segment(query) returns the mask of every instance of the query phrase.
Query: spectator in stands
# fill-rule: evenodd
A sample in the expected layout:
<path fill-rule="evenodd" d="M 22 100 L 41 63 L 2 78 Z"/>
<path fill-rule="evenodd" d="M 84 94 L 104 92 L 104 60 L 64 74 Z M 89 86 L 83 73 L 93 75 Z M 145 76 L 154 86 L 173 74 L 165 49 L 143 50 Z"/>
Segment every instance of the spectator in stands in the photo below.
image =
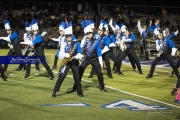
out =
<path fill-rule="evenodd" d="M 129 24 L 130 28 L 134 28 L 136 23 L 135 24 L 134 19 L 130 18 Z"/>
<path fill-rule="evenodd" d="M 148 9 L 146 5 L 144 8 L 144 15 L 147 15 L 148 13 Z"/>
<path fill-rule="evenodd" d="M 124 13 L 127 17 L 129 15 L 129 11 L 127 6 L 125 6 Z"/>
<path fill-rule="evenodd" d="M 36 12 L 37 9 L 35 4 L 35 2 L 32 6 L 31 10 L 34 12 Z"/>
<path fill-rule="evenodd" d="M 133 10 L 131 10 L 129 14 L 129 18 L 134 18 L 135 16 L 135 14 Z"/>
<path fill-rule="evenodd" d="M 167 11 L 163 8 L 161 9 L 162 15 L 162 16 L 166 16 L 167 15 Z"/>
<path fill-rule="evenodd" d="M 166 21 L 166 26 L 171 26 L 171 22 L 168 18 Z"/>

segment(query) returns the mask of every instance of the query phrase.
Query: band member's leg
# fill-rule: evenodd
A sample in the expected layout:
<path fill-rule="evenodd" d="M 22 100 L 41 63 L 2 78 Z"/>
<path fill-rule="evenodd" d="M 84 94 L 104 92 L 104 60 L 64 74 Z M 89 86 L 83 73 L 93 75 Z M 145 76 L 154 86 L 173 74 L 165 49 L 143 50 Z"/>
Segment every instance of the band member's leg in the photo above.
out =
<path fill-rule="evenodd" d="M 163 56 L 162 58 L 162 54 L 160 57 L 157 57 L 154 59 L 150 69 L 150 71 L 146 78 L 150 78 L 154 76 L 153 75 L 155 68 L 157 64 L 158 63 L 162 60 Z"/>
<path fill-rule="evenodd" d="M 107 74 L 109 78 L 112 78 L 111 68 L 110 65 L 110 60 L 109 62 L 110 58 L 110 51 L 109 51 L 105 53 L 104 53 L 102 57 L 104 58 L 102 59 L 106 62 L 105 63 L 107 70 Z"/>
<path fill-rule="evenodd" d="M 79 61 L 76 61 L 76 64 L 75 61 L 72 65 L 72 69 L 71 67 L 73 74 L 73 76 L 77 90 L 77 94 L 82 97 L 84 96 L 81 88 L 81 84 L 79 72 Z"/>
<path fill-rule="evenodd" d="M 59 78 L 58 76 L 58 78 L 55 85 L 52 93 L 52 97 L 56 97 L 56 92 L 59 91 L 60 87 L 66 76 L 71 66 L 72 65 L 68 65 L 61 67 L 61 73 L 59 74 L 61 74 Z"/>
<path fill-rule="evenodd" d="M 52 71 L 47 63 L 45 59 L 45 56 L 43 56 L 39 57 L 40 60 L 43 65 L 48 73 L 50 77 L 50 80 L 53 80 L 54 79 L 54 75 Z"/>
<path fill-rule="evenodd" d="M 179 74 L 177 67 L 176 67 L 172 58 L 169 54 L 168 56 L 167 54 L 166 59 L 170 65 L 173 69 L 174 72 L 178 79 L 180 77 Z"/>
<path fill-rule="evenodd" d="M 7 81 L 6 77 L 4 73 L 4 70 L 2 64 L 0 64 L 0 68 L 1 78 L 5 81 Z"/>
<path fill-rule="evenodd" d="M 10 49 L 8 52 L 7 56 L 13 56 L 14 52 L 13 54 L 13 49 Z M 4 64 L 4 71 L 7 71 L 8 65 L 9 64 Z"/>
<path fill-rule="evenodd" d="M 98 79 L 100 88 L 102 92 L 103 91 L 106 92 L 107 90 L 105 88 L 104 84 L 104 80 L 101 68 L 98 60 L 94 60 L 96 61 L 92 61 L 91 63 L 93 67 L 94 67 L 97 74 Z"/>

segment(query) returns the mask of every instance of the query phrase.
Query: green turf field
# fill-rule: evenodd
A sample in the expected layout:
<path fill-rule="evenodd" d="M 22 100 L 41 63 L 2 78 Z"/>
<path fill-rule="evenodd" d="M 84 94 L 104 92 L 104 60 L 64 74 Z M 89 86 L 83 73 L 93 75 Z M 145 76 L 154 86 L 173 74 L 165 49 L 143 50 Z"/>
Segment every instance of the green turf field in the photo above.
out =
<path fill-rule="evenodd" d="M 171 75 L 172 68 L 156 68 L 153 78 L 149 79 L 145 78 L 149 71 L 150 67 L 142 67 L 144 74 L 139 74 L 139 72 L 132 70 L 131 65 L 127 64 L 122 64 L 122 72 L 126 75 L 122 76 L 113 73 L 113 79 L 109 79 L 106 74 L 106 71 L 103 70 L 104 76 L 104 81 L 108 92 L 101 92 L 98 87 L 98 81 L 96 76 L 90 79 L 88 77 L 91 66 L 87 68 L 83 76 L 82 85 L 82 89 L 84 93 L 85 97 L 78 97 L 76 93 L 68 93 L 74 83 L 71 72 L 70 70 L 62 85 L 60 90 L 55 98 L 51 97 L 52 90 L 54 86 L 57 79 L 57 75 L 58 69 L 54 69 L 55 79 L 53 80 L 49 80 L 49 76 L 41 64 L 41 71 L 37 72 L 34 65 L 32 65 L 31 73 L 29 79 L 23 79 L 25 73 L 23 70 L 19 71 L 15 71 L 18 65 L 9 65 L 8 70 L 5 74 L 8 76 L 8 81 L 0 80 L 0 120 L 180 120 L 180 104 L 175 103 L 174 100 L 176 96 L 172 96 L 170 93 L 172 89 L 176 82 L 176 76 Z M 57 50 L 45 49 L 45 52 L 49 66 L 52 67 L 55 53 L 57 52 Z M 0 49 L 0 55 L 6 55 L 8 50 L 9 49 Z M 60 64 L 60 61 L 57 62 Z"/>

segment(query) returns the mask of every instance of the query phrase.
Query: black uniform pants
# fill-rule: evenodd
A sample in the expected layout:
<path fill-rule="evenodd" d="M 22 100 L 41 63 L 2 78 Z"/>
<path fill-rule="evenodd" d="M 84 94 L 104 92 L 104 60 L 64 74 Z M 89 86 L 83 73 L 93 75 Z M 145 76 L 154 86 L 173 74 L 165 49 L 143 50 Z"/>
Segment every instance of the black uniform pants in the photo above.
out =
<path fill-rule="evenodd" d="M 154 59 L 152 64 L 150 70 L 149 74 L 152 75 L 153 75 L 155 68 L 155 67 L 157 64 L 158 63 L 163 59 L 168 61 L 168 62 L 173 69 L 173 71 L 174 71 L 176 76 L 179 78 L 179 74 L 178 70 L 175 65 L 173 60 L 170 54 L 165 54 L 167 55 L 162 54 L 158 57 L 157 57 Z"/>
<path fill-rule="evenodd" d="M 121 69 L 122 62 L 126 57 L 127 56 L 128 56 L 129 54 L 130 58 L 132 58 L 132 62 L 133 60 L 137 66 L 139 72 L 142 72 L 141 66 L 137 55 L 135 51 L 134 47 L 129 47 L 131 48 L 127 48 L 127 50 L 123 51 L 122 52 L 119 58 L 119 62 L 120 68 Z"/>
<path fill-rule="evenodd" d="M 128 56 L 130 62 L 133 69 L 135 70 L 136 68 L 135 62 L 134 61 L 131 55 L 131 54 L 126 55 Z M 121 57 L 122 50 L 118 50 L 117 57 L 116 55 L 117 59 L 117 60 L 119 64 L 120 55 Z"/>
<path fill-rule="evenodd" d="M 148 60 L 149 60 L 147 49 L 147 45 L 146 44 L 142 44 L 144 45 L 140 46 L 140 58 L 139 59 L 143 61 Z"/>
<path fill-rule="evenodd" d="M 116 58 L 115 54 L 112 47 L 111 49 L 110 47 L 110 57 L 113 61 L 115 66 L 117 69 L 118 70 L 119 70 L 119 64 L 117 60 L 117 56 Z M 116 71 L 118 72 L 120 71 Z"/>
<path fill-rule="evenodd" d="M 46 70 L 51 77 L 53 75 L 52 71 L 47 63 L 45 59 L 44 53 L 42 52 L 36 53 L 38 52 L 33 52 L 35 53 L 30 56 L 41 56 L 39 58 Z M 31 64 L 27 64 L 26 73 L 27 74 L 29 75 L 30 74 Z"/>
<path fill-rule="evenodd" d="M 0 69 L 1 77 L 5 77 L 4 72 L 4 70 L 2 64 L 0 64 Z"/>
<path fill-rule="evenodd" d="M 83 74 L 87 66 L 90 64 L 92 65 L 92 69 L 93 67 L 97 75 L 99 83 L 100 88 L 104 88 L 104 80 L 100 64 L 99 63 L 98 57 L 94 58 L 88 58 L 88 56 L 86 56 L 80 65 L 79 70 L 80 77 L 80 81 L 81 81 Z M 74 83 L 73 89 L 75 89 L 75 85 Z"/>
<path fill-rule="evenodd" d="M 20 46 L 16 46 L 12 49 L 10 49 L 7 55 L 8 56 L 14 56 L 14 55 L 18 56 L 22 56 L 21 46 L 20 48 Z M 4 64 L 4 70 L 7 71 L 8 65 L 9 64 Z M 20 64 L 20 68 L 21 66 L 23 69 L 24 64 Z"/>
<path fill-rule="evenodd" d="M 54 91 L 59 91 L 60 87 L 66 76 L 70 68 L 71 68 L 72 71 L 75 84 L 74 85 L 76 89 L 77 87 L 77 92 L 78 94 L 82 94 L 81 84 L 80 80 L 79 71 L 79 61 L 77 60 L 73 60 L 73 61 L 68 63 L 67 65 L 62 67 L 61 65 L 60 70 L 60 74 L 58 80 L 56 82 L 54 89 Z"/>
<path fill-rule="evenodd" d="M 109 75 L 111 75 L 111 70 L 110 63 L 109 58 L 110 60 L 110 53 L 112 52 L 108 51 L 106 52 L 102 55 L 103 61 L 104 61 L 106 66 L 108 76 Z"/>

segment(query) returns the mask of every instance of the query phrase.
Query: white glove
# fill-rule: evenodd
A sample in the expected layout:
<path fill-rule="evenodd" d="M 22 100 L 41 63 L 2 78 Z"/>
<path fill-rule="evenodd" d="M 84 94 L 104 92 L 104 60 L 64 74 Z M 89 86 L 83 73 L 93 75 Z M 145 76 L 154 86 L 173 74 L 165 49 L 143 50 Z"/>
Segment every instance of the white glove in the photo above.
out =
<path fill-rule="evenodd" d="M 83 55 L 79 53 L 77 54 L 76 55 L 71 58 L 73 59 L 77 59 L 75 60 L 79 59 L 82 59 Z"/>
<path fill-rule="evenodd" d="M 12 44 L 9 46 L 11 50 L 12 48 L 13 50 L 13 45 Z"/>
<path fill-rule="evenodd" d="M 106 45 L 103 49 L 102 51 L 101 49 L 101 52 L 102 54 L 110 50 Z"/>
<path fill-rule="evenodd" d="M 42 37 L 47 34 L 46 30 L 45 32 L 44 30 L 41 35 Z"/>
<path fill-rule="evenodd" d="M 69 53 L 66 53 L 65 56 L 67 58 L 71 57 L 70 56 Z"/>
<path fill-rule="evenodd" d="M 172 48 L 171 56 L 175 56 L 175 54 L 177 50 L 176 48 Z"/>
<path fill-rule="evenodd" d="M 163 45 L 164 44 L 160 44 L 161 49 Z"/>

